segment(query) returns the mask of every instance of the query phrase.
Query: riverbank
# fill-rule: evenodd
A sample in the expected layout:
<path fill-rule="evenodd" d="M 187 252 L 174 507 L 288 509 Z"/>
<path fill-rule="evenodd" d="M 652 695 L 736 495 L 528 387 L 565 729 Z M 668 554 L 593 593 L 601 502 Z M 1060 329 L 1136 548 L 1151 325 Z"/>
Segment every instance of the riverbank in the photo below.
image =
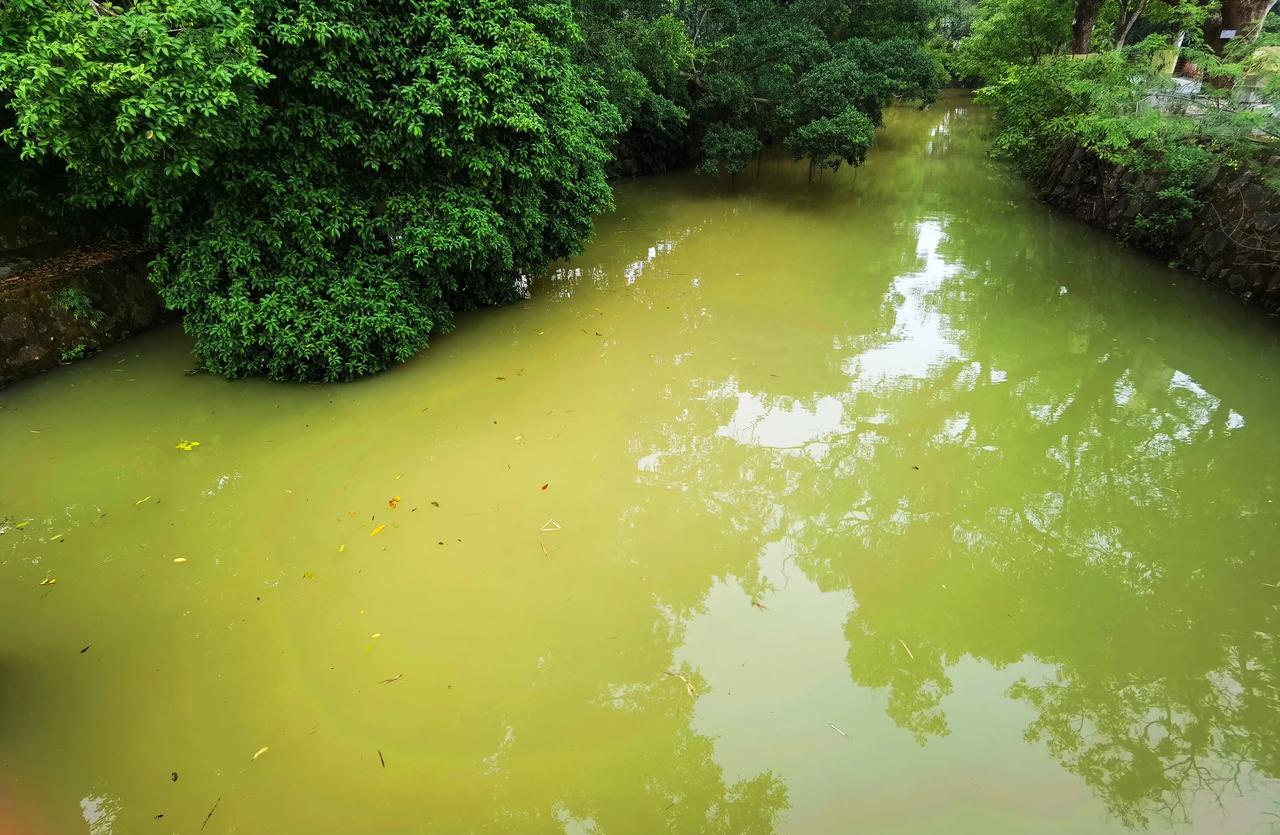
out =
<path fill-rule="evenodd" d="M 1038 188 L 1047 202 L 1148 252 L 1178 264 L 1197 276 L 1271 312 L 1280 311 L 1280 194 L 1264 185 L 1254 172 L 1213 165 L 1206 169 L 1195 184 L 1193 196 L 1194 211 L 1169 234 L 1153 232 L 1138 220 L 1160 210 L 1160 177 L 1110 162 L 1083 148 L 1068 143 L 1052 156 Z"/>
<path fill-rule="evenodd" d="M 0 268 L 0 387 L 82 358 L 172 317 L 147 277 L 150 252 L 138 244 L 102 241 L 65 248 L 51 248 L 44 244 L 4 253 Z"/>

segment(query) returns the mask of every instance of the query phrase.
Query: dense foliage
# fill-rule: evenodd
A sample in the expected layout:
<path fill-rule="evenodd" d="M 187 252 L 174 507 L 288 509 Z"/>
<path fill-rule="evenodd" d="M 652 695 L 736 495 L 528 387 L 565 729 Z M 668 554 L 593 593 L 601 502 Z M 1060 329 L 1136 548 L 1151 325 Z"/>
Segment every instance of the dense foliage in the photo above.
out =
<path fill-rule="evenodd" d="M 938 13 L 930 3 L 905 0 L 885 4 L 843 0 L 765 0 L 652 2 L 648 0 L 586 0 L 580 6 L 587 37 L 583 60 L 606 85 L 627 126 L 617 150 L 626 171 L 652 170 L 673 162 L 694 161 L 703 172 L 739 172 L 770 143 L 784 143 L 798 159 L 809 158 L 814 165 L 831 168 L 862 162 L 886 103 L 895 97 L 931 102 L 943 74 L 938 59 L 925 45 Z"/>
<path fill-rule="evenodd" d="M 140 1 L 122 10 L 97 3 L 49 4 L 40 0 L 6 0 L 0 24 L 0 85 L 16 118 L 3 135 L 28 159 L 58 158 L 69 172 L 67 199 L 84 205 L 144 205 L 159 254 L 152 271 L 168 305 L 183 310 L 205 365 L 227 375 L 264 374 L 277 379 L 343 379 L 383 368 L 416 352 L 462 308 L 515 297 L 518 277 L 575 251 L 590 231 L 591 216 L 611 203 L 603 168 L 618 119 L 599 86 L 581 77 L 570 56 L 578 34 L 568 5 L 515 0 L 301 3 L 264 0 L 235 7 L 216 0 Z"/>
<path fill-rule="evenodd" d="M 132 0 L 128 2 L 0 0 L 0 136 L 13 155 L 2 159 L 8 193 L 137 221 L 158 251 L 152 274 L 167 304 L 182 311 L 205 367 L 230 376 L 261 374 L 278 379 L 348 379 L 411 357 L 461 309 L 515 299 L 525 277 L 578 249 L 590 233 L 592 215 L 611 205 L 606 172 L 641 172 L 694 162 L 705 172 L 738 172 L 772 142 L 829 169 L 862 162 L 890 98 L 932 99 L 939 81 L 939 61 L 923 46 L 936 16 L 924 0 L 874 4 L 856 0 L 580 0 L 398 0 L 248 0 Z"/>
<path fill-rule="evenodd" d="M 1034 179 L 1044 175 L 1053 154 L 1066 143 L 1086 149 L 1111 162 L 1149 173 L 1156 200 L 1136 220 L 1136 227 L 1155 245 L 1167 244 L 1198 207 L 1197 183 L 1214 168 L 1250 168 L 1280 188 L 1280 62 L 1272 50 L 1280 41 L 1255 19 L 1247 33 L 1223 45 L 1215 37 L 1227 8 L 1186 1 L 1107 3 L 1097 10 L 1099 25 L 1092 28 L 1092 55 L 1069 55 L 1073 12 L 1078 20 L 1084 0 L 984 0 L 971 32 L 957 49 L 965 73 L 988 81 L 980 97 L 994 106 L 999 126 L 994 149 Z M 1176 55 L 1194 67 L 1202 81 L 1176 80 L 1170 75 Z M 1125 39 L 1135 32 L 1147 33 L 1141 41 L 1125 46 Z"/>

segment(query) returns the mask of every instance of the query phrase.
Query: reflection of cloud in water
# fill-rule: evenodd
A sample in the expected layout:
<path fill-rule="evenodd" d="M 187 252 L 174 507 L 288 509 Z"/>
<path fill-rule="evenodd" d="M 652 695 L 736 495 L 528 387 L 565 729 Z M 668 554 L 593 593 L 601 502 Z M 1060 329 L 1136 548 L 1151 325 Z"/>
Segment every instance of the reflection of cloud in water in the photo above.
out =
<path fill-rule="evenodd" d="M 119 800 L 105 795 L 91 795 L 81 798 L 80 803 L 83 818 L 87 824 L 90 835 L 109 835 L 113 832 L 120 805 Z"/>
<path fill-rule="evenodd" d="M 930 294 L 936 292 L 946 280 L 961 273 L 963 267 L 946 261 L 938 249 L 946 237 L 941 222 L 929 219 L 917 225 L 917 257 L 924 261 L 922 269 L 896 277 L 887 296 L 896 308 L 896 320 L 890 332 L 892 341 L 871 348 L 845 362 L 845 371 L 854 381 L 855 389 L 865 389 L 901 378 L 925 378 L 942 363 L 963 358 L 960 347 L 949 335 L 946 319 L 929 301 Z"/>
<path fill-rule="evenodd" d="M 847 431 L 844 422 L 844 406 L 838 398 L 828 396 L 817 399 L 812 408 L 795 399 L 788 404 L 767 404 L 759 394 L 738 391 L 736 409 L 729 423 L 717 429 L 716 435 L 734 439 L 741 444 L 806 454 L 817 460 L 825 455 L 827 446 L 821 442 L 833 435 Z"/>

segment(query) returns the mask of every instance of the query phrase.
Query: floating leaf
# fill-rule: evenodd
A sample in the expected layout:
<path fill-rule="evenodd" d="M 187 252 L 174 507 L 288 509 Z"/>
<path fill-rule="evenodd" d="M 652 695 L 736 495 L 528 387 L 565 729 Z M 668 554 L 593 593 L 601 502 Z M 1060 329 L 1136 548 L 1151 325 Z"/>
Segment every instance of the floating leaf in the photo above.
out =
<path fill-rule="evenodd" d="M 401 500 L 401 496 L 393 496 L 388 502 L 388 506 L 392 509 L 396 509 Z"/>
<path fill-rule="evenodd" d="M 49 577 L 43 580 L 38 584 L 41 586 L 51 586 L 56 584 L 57 582 L 56 578 Z"/>
<path fill-rule="evenodd" d="M 269 746 L 264 746 L 254 753 L 250 761 L 255 761 L 269 751 Z"/>
<path fill-rule="evenodd" d="M 200 445 L 200 441 L 182 440 L 176 444 L 176 448 L 182 451 L 191 451 Z"/>
<path fill-rule="evenodd" d="M 315 579 L 315 572 L 307 571 L 302 574 L 303 579 Z"/>
<path fill-rule="evenodd" d="M 545 483 L 541 486 L 541 490 L 546 491 L 549 489 L 549 483 Z"/>
<path fill-rule="evenodd" d="M 370 537 L 376 536 L 382 532 L 387 526 L 384 524 L 380 524 L 370 531 Z"/>
<path fill-rule="evenodd" d="M 55 542 L 62 539 L 65 536 L 62 534 L 58 534 L 53 536 L 48 540 L 51 542 Z"/>
<path fill-rule="evenodd" d="M 403 677 L 403 674 L 398 674 L 390 678 L 385 679 L 378 683 L 393 683 L 397 681 Z"/>
<path fill-rule="evenodd" d="M 31 520 L 25 520 L 25 521 L 17 523 L 13 526 L 15 530 L 20 530 L 24 528 L 29 524 Z"/>
<path fill-rule="evenodd" d="M 339 546 L 338 550 L 339 554 L 345 552 L 345 544 Z"/>
<path fill-rule="evenodd" d="M 517 443 L 522 443 L 524 440 L 524 436 L 522 435 L 516 435 L 513 440 Z"/>
<path fill-rule="evenodd" d="M 373 633 L 371 636 L 372 639 L 377 639 L 381 637 L 382 637 L 382 633 Z"/>
<path fill-rule="evenodd" d="M 186 563 L 188 560 L 184 557 L 177 557 L 179 558 L 174 558 L 173 563 L 179 564 Z"/>

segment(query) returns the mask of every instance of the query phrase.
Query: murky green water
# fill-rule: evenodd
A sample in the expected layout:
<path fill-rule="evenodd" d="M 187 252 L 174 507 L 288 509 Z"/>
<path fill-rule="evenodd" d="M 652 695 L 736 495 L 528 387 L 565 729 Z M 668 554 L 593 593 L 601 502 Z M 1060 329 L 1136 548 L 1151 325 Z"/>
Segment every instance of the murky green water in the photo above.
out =
<path fill-rule="evenodd" d="M 1036 204 L 1012 175 L 984 158 L 980 114 L 956 96 L 925 112 L 895 110 L 867 167 L 807 185 L 805 167 L 773 162 L 731 184 L 681 176 L 626 183 L 588 252 L 536 287 L 531 302 L 473 316 L 407 367 L 350 386 L 294 387 L 186 375 L 189 342 L 165 329 L 0 395 L 0 833 L 668 833 L 1090 833 L 1142 828 L 1253 834 L 1280 827 L 1280 489 L 1280 347 L 1276 322 Z"/>

